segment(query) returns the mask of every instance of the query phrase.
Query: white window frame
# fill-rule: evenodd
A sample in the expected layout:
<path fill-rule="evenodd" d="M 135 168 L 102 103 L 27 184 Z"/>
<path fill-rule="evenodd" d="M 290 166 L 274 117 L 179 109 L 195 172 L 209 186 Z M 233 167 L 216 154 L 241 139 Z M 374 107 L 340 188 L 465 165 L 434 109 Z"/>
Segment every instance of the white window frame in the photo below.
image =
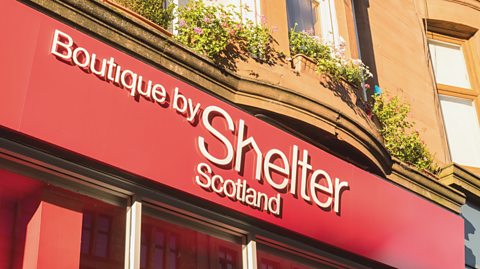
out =
<path fill-rule="evenodd" d="M 336 46 L 340 45 L 341 41 L 339 31 L 338 21 L 337 17 L 336 12 L 335 0 L 313 0 L 319 4 L 317 13 L 319 17 L 321 31 L 320 31 L 322 38 L 325 42 Z"/>

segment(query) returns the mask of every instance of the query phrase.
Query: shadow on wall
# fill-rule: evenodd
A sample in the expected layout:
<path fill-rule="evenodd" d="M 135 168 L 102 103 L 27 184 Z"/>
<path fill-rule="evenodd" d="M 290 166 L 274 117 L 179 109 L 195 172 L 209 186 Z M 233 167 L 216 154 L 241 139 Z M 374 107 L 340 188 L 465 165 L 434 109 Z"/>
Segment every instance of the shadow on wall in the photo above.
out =
<path fill-rule="evenodd" d="M 370 0 L 353 0 L 355 9 L 355 15 L 358 33 L 359 45 L 363 62 L 368 66 L 370 70 L 374 77 L 366 81 L 371 85 L 379 85 L 377 77 L 377 67 L 376 69 L 374 50 L 371 31 L 369 14 Z M 373 93 L 373 86 L 371 91 L 370 89 L 367 96 L 371 96 Z"/>
<path fill-rule="evenodd" d="M 320 82 L 321 85 L 326 88 L 331 90 L 335 96 L 339 98 L 350 107 L 355 114 L 367 121 L 371 120 L 367 116 L 365 103 L 362 96 L 360 91 L 351 89 L 356 89 L 356 86 L 347 83 L 333 78 L 325 74 L 324 78 Z"/>
<path fill-rule="evenodd" d="M 237 61 L 241 61 L 246 62 L 250 59 L 262 64 L 266 64 L 270 66 L 281 64 L 286 64 L 286 59 L 285 54 L 277 50 L 278 42 L 269 33 L 268 35 L 266 43 L 257 47 L 252 47 L 248 40 L 244 40 L 235 44 L 233 43 L 229 43 L 224 51 L 218 54 L 218 56 L 212 58 L 213 62 L 222 70 L 229 70 L 234 72 L 238 71 Z M 252 50 L 256 50 L 256 52 L 252 52 Z"/>
<path fill-rule="evenodd" d="M 464 217 L 465 240 L 465 242 L 470 242 L 471 241 L 470 237 L 474 237 L 476 230 L 474 226 L 468 219 Z M 465 263 L 468 265 L 472 266 L 472 268 L 475 268 L 476 264 L 476 258 L 475 254 L 468 244 L 465 244 Z"/>

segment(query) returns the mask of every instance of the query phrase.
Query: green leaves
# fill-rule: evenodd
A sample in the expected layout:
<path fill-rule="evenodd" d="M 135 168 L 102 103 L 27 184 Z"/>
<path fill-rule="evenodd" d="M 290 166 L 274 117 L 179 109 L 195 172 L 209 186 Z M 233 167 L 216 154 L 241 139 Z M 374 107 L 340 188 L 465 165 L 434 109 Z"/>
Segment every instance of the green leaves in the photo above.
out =
<path fill-rule="evenodd" d="M 316 60 L 319 59 L 325 59 L 330 58 L 331 52 L 331 48 L 328 46 L 320 42 L 320 38 L 316 36 L 312 36 L 305 32 L 299 32 L 295 31 L 295 27 L 289 31 L 289 35 L 290 49 L 292 55 L 302 54 L 308 57 Z"/>
<path fill-rule="evenodd" d="M 408 120 L 408 114 L 410 110 L 409 106 L 400 102 L 398 97 L 394 97 L 387 101 L 382 95 L 373 95 L 374 103 L 372 111 L 381 123 L 382 127 L 380 131 L 385 141 L 385 146 L 391 155 L 404 162 L 411 164 L 421 170 L 425 169 L 431 172 L 435 173 L 438 169 L 433 157 L 420 137 L 418 132 L 413 132 L 410 130 L 414 127 L 414 123 Z"/>
<path fill-rule="evenodd" d="M 316 61 L 317 65 L 317 72 L 324 73 L 337 80 L 342 79 L 356 86 L 360 86 L 365 81 L 372 76 L 367 66 L 357 59 L 351 59 L 345 56 L 345 44 L 342 42 L 337 46 L 322 43 L 319 37 L 311 35 L 305 32 L 296 32 L 295 27 L 289 31 L 290 50 L 292 55 L 298 54 L 302 54 Z"/>
<path fill-rule="evenodd" d="M 161 26 L 166 29 L 170 26 L 172 21 L 174 17 L 174 13 L 175 5 L 167 0 L 115 0 L 118 2 L 128 8 L 136 12 L 144 17 Z"/>
<path fill-rule="evenodd" d="M 250 56 L 260 61 L 269 62 L 272 54 L 274 50 L 272 46 L 273 42 L 273 38 L 270 33 L 270 30 L 266 27 L 262 25 L 258 25 L 252 22 L 247 20 L 244 24 L 241 30 L 238 32 L 239 38 L 238 42 L 242 45 L 243 50 L 249 53 Z"/>
<path fill-rule="evenodd" d="M 242 20 L 242 16 L 239 8 L 232 5 L 213 4 L 207 4 L 202 0 L 190 0 L 187 5 L 179 7 L 167 0 L 116 0 L 116 1 L 166 29 L 172 26 L 173 19 L 177 17 L 178 23 L 173 26 L 177 32 L 174 38 L 181 43 L 189 47 L 199 53 L 207 56 L 215 61 L 221 61 L 227 58 L 238 58 L 240 54 L 246 54 L 262 62 L 271 62 L 275 51 L 272 45 L 274 41 L 268 28 L 264 25 L 260 25 L 246 19 Z"/>
<path fill-rule="evenodd" d="M 256 24 L 251 21 L 247 20 L 242 21 L 240 12 L 232 5 L 225 6 L 220 4 L 211 5 L 207 5 L 201 0 L 192 0 L 186 6 L 178 8 L 178 20 L 177 33 L 175 39 L 198 52 L 205 55 L 214 60 L 225 57 L 229 48 L 235 47 L 239 49 L 239 53 L 246 53 L 259 60 L 267 61 L 272 49 L 273 38 L 271 37 L 270 32 L 265 26 Z"/>
<path fill-rule="evenodd" d="M 201 1 L 190 1 L 187 5 L 178 9 L 178 19 L 179 23 L 176 27 L 177 33 L 175 39 L 196 51 L 212 58 L 217 57 L 227 46 L 230 33 L 228 32 L 228 28 L 231 27 L 232 22 L 225 19 L 233 15 L 230 12 L 222 6 L 206 5 Z"/>

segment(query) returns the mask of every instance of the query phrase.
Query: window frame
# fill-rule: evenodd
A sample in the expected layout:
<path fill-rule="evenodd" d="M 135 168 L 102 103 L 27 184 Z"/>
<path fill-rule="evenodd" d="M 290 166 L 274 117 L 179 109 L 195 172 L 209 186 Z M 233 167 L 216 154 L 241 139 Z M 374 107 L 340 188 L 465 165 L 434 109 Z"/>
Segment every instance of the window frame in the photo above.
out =
<path fill-rule="evenodd" d="M 439 41 L 444 43 L 457 45 L 461 47 L 463 55 L 465 60 L 466 68 L 469 78 L 471 89 L 469 89 L 438 83 L 435 81 L 438 93 L 438 94 L 442 95 L 446 95 L 466 99 L 473 100 L 476 105 L 477 117 L 478 119 L 480 114 L 479 102 L 480 88 L 476 71 L 475 65 L 471 54 L 470 47 L 467 40 L 465 40 L 436 33 L 428 32 L 426 37 L 430 40 Z M 480 125 L 480 118 L 479 123 Z"/>
<path fill-rule="evenodd" d="M 439 33 L 427 31 L 427 41 L 431 40 L 448 44 L 460 46 L 464 58 L 470 85 L 470 89 L 439 83 L 436 80 L 434 68 L 432 64 L 432 58 L 430 53 L 430 64 L 434 78 L 434 82 L 436 86 L 437 97 L 440 107 L 440 95 L 472 101 L 475 108 L 478 123 L 480 127 L 480 83 L 474 57 L 473 57 L 471 45 L 468 39 L 463 39 L 446 35 Z M 478 172 L 480 172 L 480 167 L 475 167 L 464 165 L 460 165 L 462 166 Z M 452 162 L 452 158 L 449 145 L 449 157 Z M 448 138 L 446 137 L 448 146 Z"/>
<path fill-rule="evenodd" d="M 312 26 L 312 32 L 307 31 L 307 33 L 318 36 L 329 43 L 336 45 L 340 43 L 340 28 L 338 19 L 337 8 L 337 0 L 309 0 L 311 6 Z M 331 27 L 331 34 L 324 33 L 324 26 L 327 19 L 330 19 L 328 23 Z M 286 18 L 287 16 L 287 25 L 290 23 L 290 17 L 287 2 Z M 322 16 L 322 8 L 324 8 L 327 7 L 326 9 L 329 14 L 329 17 Z M 298 23 L 296 20 L 294 23 Z M 289 28 L 290 31 L 290 25 Z"/>

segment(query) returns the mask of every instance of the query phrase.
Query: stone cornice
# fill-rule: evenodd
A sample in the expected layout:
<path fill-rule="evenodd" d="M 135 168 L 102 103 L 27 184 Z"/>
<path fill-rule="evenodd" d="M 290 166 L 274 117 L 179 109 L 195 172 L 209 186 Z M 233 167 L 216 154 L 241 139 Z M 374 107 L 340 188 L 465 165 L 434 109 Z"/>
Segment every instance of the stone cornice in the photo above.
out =
<path fill-rule="evenodd" d="M 461 5 L 474 9 L 478 11 L 480 11 L 480 1 L 478 0 L 444 0 L 444 1 L 450 2 Z"/>
<path fill-rule="evenodd" d="M 415 168 L 403 163 L 396 159 L 394 159 L 394 163 L 392 169 L 392 173 L 387 177 L 392 181 L 414 192 L 447 208 L 456 213 L 460 213 L 460 208 L 466 201 L 465 195 L 461 192 L 447 185 L 446 185 L 435 176 L 425 172 L 421 172 Z"/>
<path fill-rule="evenodd" d="M 467 196 L 480 201 L 480 176 L 476 175 L 468 170 L 463 168 L 457 164 L 453 163 L 443 168 L 440 174 L 440 181 L 444 184 L 452 187 L 460 191 L 465 193 Z"/>

